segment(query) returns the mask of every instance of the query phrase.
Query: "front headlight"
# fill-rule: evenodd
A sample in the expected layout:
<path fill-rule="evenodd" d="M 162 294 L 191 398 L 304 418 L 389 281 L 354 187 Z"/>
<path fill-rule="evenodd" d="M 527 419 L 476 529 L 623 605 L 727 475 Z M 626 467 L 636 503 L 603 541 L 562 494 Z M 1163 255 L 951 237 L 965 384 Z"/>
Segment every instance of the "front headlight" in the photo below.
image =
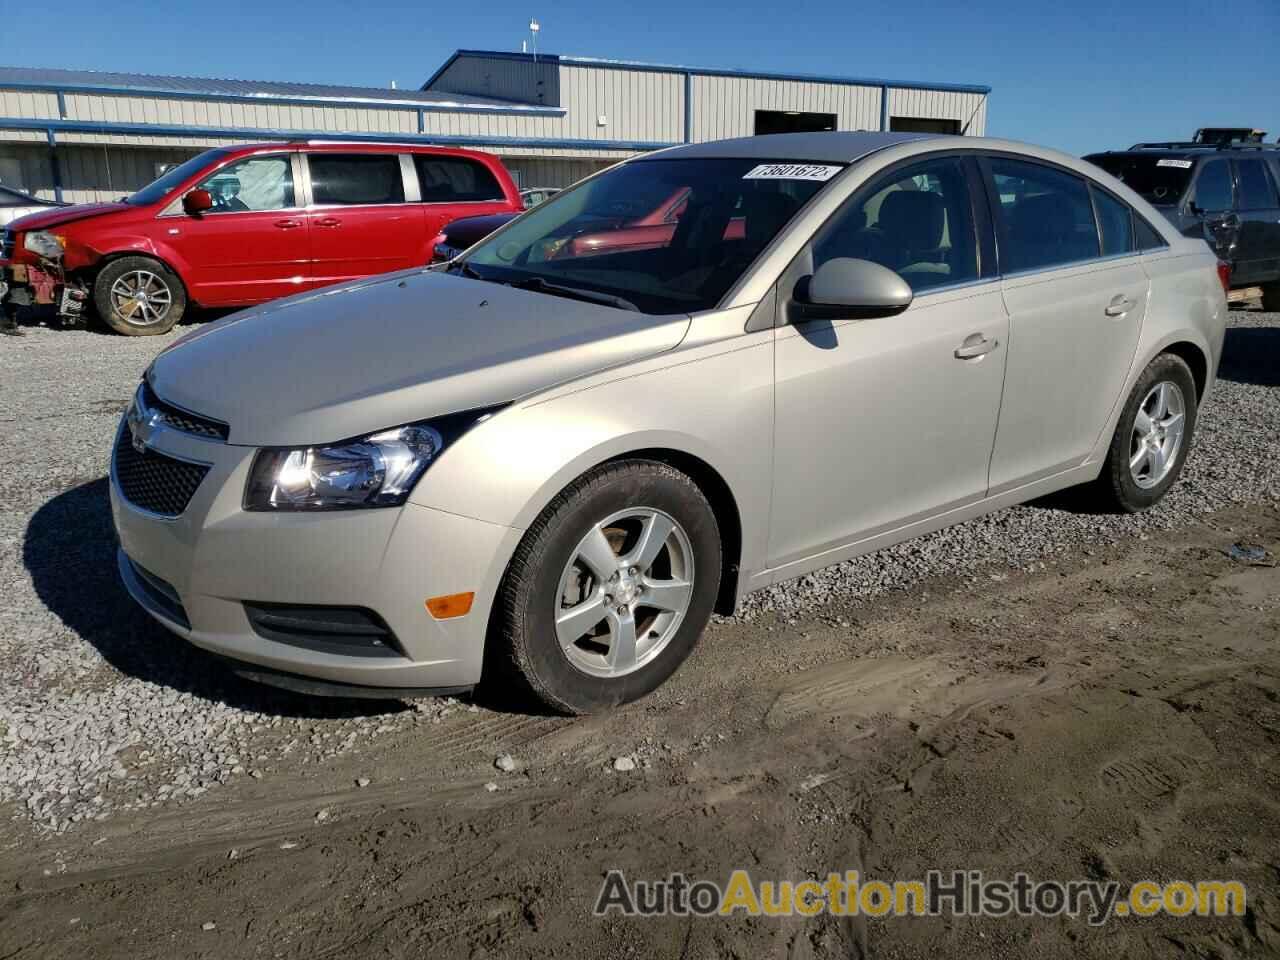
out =
<path fill-rule="evenodd" d="M 256 511 L 348 509 L 402 505 L 425 470 L 438 457 L 447 444 L 478 422 L 488 418 L 497 408 L 488 408 L 386 430 L 358 439 L 322 446 L 287 449 L 262 449 L 254 459 L 245 493 L 244 509 Z"/>
<path fill-rule="evenodd" d="M 24 249 L 46 259 L 53 260 L 61 258 L 63 254 L 65 245 L 65 238 L 43 231 L 34 231 L 24 234 Z"/>

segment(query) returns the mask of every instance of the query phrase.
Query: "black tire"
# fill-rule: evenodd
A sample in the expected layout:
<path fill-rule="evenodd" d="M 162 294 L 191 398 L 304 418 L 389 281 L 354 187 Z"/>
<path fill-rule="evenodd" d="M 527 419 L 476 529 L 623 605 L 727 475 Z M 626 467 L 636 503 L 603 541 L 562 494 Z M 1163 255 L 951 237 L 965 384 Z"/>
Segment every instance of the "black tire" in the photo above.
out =
<path fill-rule="evenodd" d="M 1267 284 L 1262 286 L 1261 306 L 1264 311 L 1273 312 L 1280 312 L 1280 281 Z"/>
<path fill-rule="evenodd" d="M 1160 500 L 1179 477 L 1191 448 L 1198 411 L 1198 399 L 1194 378 L 1188 365 L 1180 357 L 1165 353 L 1154 358 L 1138 379 L 1126 401 L 1117 424 L 1103 469 L 1096 484 L 1096 492 L 1102 506 L 1121 512 L 1133 513 L 1148 509 Z M 1156 386 L 1163 382 L 1171 382 L 1179 388 L 1184 406 L 1184 423 L 1182 439 L 1171 466 L 1162 480 L 1150 487 L 1140 486 L 1130 469 L 1135 425 L 1140 406 Z"/>
<path fill-rule="evenodd" d="M 111 261 L 97 274 L 93 289 L 94 305 L 99 316 L 113 331 L 130 336 L 160 335 L 167 332 L 182 319 L 187 303 L 185 289 L 180 279 L 164 264 L 150 257 L 128 256 Z M 167 306 L 157 319 L 144 322 L 148 310 L 159 313 L 159 298 L 144 310 L 127 316 L 114 300 L 111 292 L 118 281 L 131 275 L 146 275 L 155 278 L 155 283 L 148 286 L 154 296 L 167 298 Z"/>
<path fill-rule="evenodd" d="M 644 459 L 613 462 L 589 471 L 558 494 L 526 532 L 507 569 L 498 594 L 488 659 L 492 672 L 516 684 L 552 710 L 570 714 L 590 713 L 636 700 L 665 682 L 689 655 L 710 618 L 718 592 L 721 572 L 721 540 L 714 512 L 703 493 L 689 477 L 665 464 Z M 612 677 L 595 676 L 576 666 L 562 649 L 556 634 L 555 615 L 561 592 L 561 575 L 591 528 L 619 511 L 645 507 L 665 513 L 679 525 L 693 551 L 693 586 L 688 608 L 666 644 L 650 660 L 629 673 Z"/>

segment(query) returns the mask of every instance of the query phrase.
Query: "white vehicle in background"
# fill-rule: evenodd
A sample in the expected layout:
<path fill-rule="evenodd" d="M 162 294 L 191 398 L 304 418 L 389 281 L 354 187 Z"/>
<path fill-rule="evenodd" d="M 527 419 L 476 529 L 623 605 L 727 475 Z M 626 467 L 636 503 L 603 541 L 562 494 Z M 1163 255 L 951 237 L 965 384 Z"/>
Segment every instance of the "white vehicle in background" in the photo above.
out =
<path fill-rule="evenodd" d="M 560 192 L 560 188 L 538 187 L 522 189 L 520 193 L 524 208 L 528 210 L 550 199 Z"/>
<path fill-rule="evenodd" d="M 5 225 L 20 217 L 54 207 L 64 205 L 53 201 L 42 200 L 0 183 L 0 227 Z"/>

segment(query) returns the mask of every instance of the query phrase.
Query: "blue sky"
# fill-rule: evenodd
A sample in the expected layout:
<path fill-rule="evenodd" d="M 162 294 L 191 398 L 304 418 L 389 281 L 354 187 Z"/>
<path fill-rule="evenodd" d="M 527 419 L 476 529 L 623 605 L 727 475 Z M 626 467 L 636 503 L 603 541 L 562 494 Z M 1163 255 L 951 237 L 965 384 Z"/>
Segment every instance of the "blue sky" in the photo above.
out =
<path fill-rule="evenodd" d="M 993 86 L 987 133 L 1083 153 L 1143 140 L 1189 137 L 1200 125 L 1259 125 L 1280 137 L 1280 83 L 1274 66 L 1280 32 L 1280 0 L 1072 0 L 1011 2 L 938 0 L 856 3 L 849 0 L 769 0 L 646 0 L 623 5 L 576 0 L 514 4 L 501 0 L 431 3 L 391 0 L 362 4 L 329 0 L 160 4 L 132 0 L 60 0 L 26 5 L 7 33 L 38 39 L 26 44 L 0 43 L 0 64 L 215 76 L 418 87 L 456 47 L 518 50 L 531 13 L 542 23 L 541 50 L 559 53 L 762 70 L 983 83 Z"/>

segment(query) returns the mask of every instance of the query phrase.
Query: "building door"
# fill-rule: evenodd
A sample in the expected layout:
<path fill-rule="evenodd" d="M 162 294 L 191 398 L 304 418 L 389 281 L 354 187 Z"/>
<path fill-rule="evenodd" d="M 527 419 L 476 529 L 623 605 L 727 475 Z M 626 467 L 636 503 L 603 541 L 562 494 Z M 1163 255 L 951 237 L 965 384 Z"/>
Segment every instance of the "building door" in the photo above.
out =
<path fill-rule="evenodd" d="M 798 132 L 836 131 L 837 118 L 836 114 L 790 111 L 755 110 L 754 133 L 758 135 Z"/>
<path fill-rule="evenodd" d="M 907 132 L 956 135 L 961 134 L 960 122 L 954 119 L 905 117 L 890 117 L 890 132 Z"/>

